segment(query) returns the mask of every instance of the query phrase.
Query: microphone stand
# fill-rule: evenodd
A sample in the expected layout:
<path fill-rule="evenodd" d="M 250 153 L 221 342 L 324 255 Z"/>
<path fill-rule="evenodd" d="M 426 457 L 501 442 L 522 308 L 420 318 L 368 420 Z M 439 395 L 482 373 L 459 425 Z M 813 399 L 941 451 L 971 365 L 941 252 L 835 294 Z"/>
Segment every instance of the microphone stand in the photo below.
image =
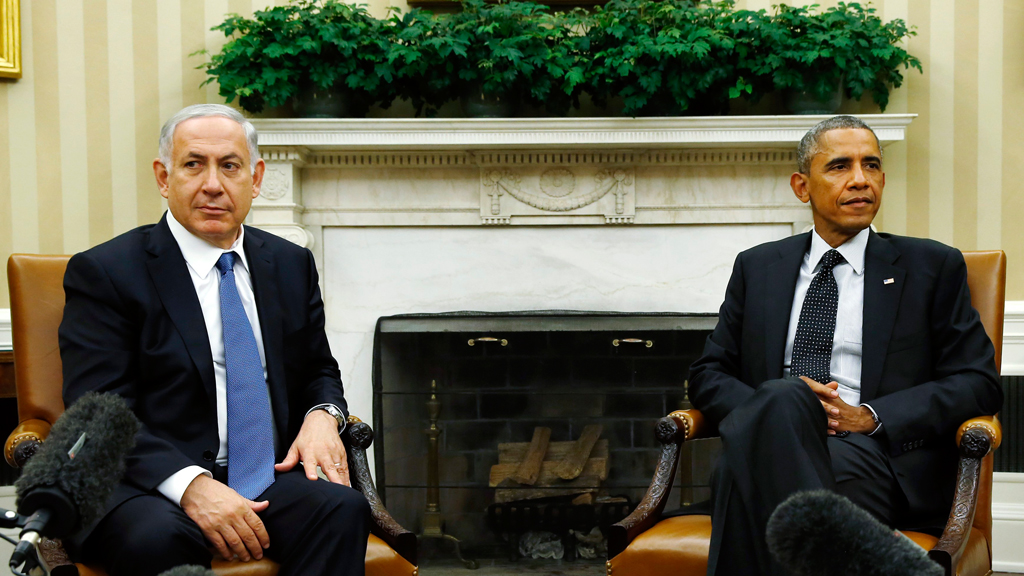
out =
<path fill-rule="evenodd" d="M 49 575 L 49 570 L 39 562 L 38 554 L 37 543 L 33 543 L 32 549 L 25 556 L 24 561 L 12 559 L 12 563 L 10 567 L 13 574 L 17 576 L 25 576 L 32 572 L 36 567 L 43 567 L 45 573 Z M 28 517 L 21 515 L 14 511 L 0 508 L 0 528 L 22 528 L 27 524 Z M 3 537 L 16 544 L 19 542 Z M 17 569 L 20 565 L 22 572 Z"/>

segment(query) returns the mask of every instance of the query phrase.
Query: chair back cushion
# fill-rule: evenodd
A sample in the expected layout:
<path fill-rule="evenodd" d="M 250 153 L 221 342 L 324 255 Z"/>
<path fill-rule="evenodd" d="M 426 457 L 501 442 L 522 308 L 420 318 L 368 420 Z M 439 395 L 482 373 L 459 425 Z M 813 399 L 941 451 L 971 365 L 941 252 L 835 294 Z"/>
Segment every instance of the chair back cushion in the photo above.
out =
<path fill-rule="evenodd" d="M 1001 251 L 969 251 L 963 253 L 968 271 L 968 281 L 972 304 L 979 314 L 982 322 L 994 346 L 997 371 L 1001 369 L 1001 356 L 1003 337 L 1005 294 L 1006 260 L 1005 253 Z M 973 527 L 982 533 L 990 547 L 992 540 L 992 523 L 991 500 L 993 465 L 993 457 L 991 453 L 983 459 L 980 481 L 980 486 Z"/>
<path fill-rule="evenodd" d="M 994 346 L 997 371 L 1001 369 L 1001 356 L 1005 299 L 1006 257 L 1003 251 L 969 251 L 963 253 L 968 271 L 968 284 L 970 289 L 972 306 L 978 311 L 982 322 Z"/>
<path fill-rule="evenodd" d="M 8 259 L 8 273 L 19 420 L 40 419 L 52 424 L 64 410 L 62 398 L 62 367 L 58 344 L 58 328 L 62 318 L 65 301 L 63 278 L 69 257 L 64 255 L 43 255 L 15 254 Z"/>

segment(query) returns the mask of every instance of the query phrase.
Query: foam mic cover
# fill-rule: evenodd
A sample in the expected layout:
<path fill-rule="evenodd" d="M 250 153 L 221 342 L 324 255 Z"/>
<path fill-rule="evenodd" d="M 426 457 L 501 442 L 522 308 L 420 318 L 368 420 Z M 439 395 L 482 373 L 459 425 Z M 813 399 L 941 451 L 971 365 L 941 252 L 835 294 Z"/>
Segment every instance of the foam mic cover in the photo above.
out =
<path fill-rule="evenodd" d="M 92 523 L 102 512 L 106 503 L 125 471 L 125 458 L 133 447 L 140 424 L 124 399 L 114 394 L 86 393 L 61 415 L 53 425 L 47 439 L 29 460 L 16 483 L 18 513 L 28 516 L 35 513 L 39 523 L 31 528 L 45 536 L 56 538 L 65 537 Z"/>
<path fill-rule="evenodd" d="M 168 570 L 161 573 L 159 576 L 215 576 L 215 573 L 210 569 L 197 565 L 183 565 Z"/>
<path fill-rule="evenodd" d="M 766 539 L 770 552 L 781 565 L 798 576 L 944 576 L 940 566 L 928 558 L 926 552 L 909 539 L 878 521 L 866 511 L 841 495 L 823 490 L 796 493 L 779 505 L 770 518 L 767 527 Z"/>

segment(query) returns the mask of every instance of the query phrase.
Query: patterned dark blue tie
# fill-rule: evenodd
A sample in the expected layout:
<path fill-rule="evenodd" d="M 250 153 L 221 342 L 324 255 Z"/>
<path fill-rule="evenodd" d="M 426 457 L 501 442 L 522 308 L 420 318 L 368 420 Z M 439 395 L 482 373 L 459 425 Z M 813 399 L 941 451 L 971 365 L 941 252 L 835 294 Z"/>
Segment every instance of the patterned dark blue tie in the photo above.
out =
<path fill-rule="evenodd" d="M 227 380 L 228 485 L 245 498 L 253 500 L 274 482 L 274 446 L 271 411 L 267 385 L 253 331 L 238 294 L 233 269 L 235 253 L 223 253 L 216 264 L 220 274 L 220 297 Z"/>
<path fill-rule="evenodd" d="M 794 341 L 791 362 L 791 376 L 807 376 L 816 381 L 825 384 L 832 380 L 830 370 L 838 300 L 838 288 L 833 272 L 834 267 L 845 260 L 837 250 L 831 249 L 822 256 L 818 273 L 811 281 L 802 306 Z"/>

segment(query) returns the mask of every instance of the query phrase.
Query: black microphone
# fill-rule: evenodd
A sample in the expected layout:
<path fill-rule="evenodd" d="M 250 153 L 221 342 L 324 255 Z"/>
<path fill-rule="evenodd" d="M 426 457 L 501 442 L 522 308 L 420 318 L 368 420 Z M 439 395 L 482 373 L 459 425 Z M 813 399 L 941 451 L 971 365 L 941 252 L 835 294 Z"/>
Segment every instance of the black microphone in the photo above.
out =
<path fill-rule="evenodd" d="M 86 393 L 61 415 L 54 424 L 47 439 L 29 460 L 15 484 L 18 513 L 28 517 L 21 534 L 21 538 L 10 561 L 12 570 L 32 558 L 40 537 L 61 538 L 71 535 L 93 522 L 102 512 L 115 487 L 125 473 L 125 458 L 134 445 L 140 424 L 124 399 L 115 394 Z"/>
<path fill-rule="evenodd" d="M 210 569 L 197 565 L 184 565 L 172 568 L 161 573 L 159 576 L 215 576 L 215 573 Z"/>
<path fill-rule="evenodd" d="M 927 552 L 909 539 L 878 521 L 866 511 L 841 495 L 825 490 L 797 492 L 779 505 L 770 518 L 767 527 L 766 538 L 770 552 L 781 565 L 798 576 L 943 576 L 942 568 L 927 557 Z"/>

